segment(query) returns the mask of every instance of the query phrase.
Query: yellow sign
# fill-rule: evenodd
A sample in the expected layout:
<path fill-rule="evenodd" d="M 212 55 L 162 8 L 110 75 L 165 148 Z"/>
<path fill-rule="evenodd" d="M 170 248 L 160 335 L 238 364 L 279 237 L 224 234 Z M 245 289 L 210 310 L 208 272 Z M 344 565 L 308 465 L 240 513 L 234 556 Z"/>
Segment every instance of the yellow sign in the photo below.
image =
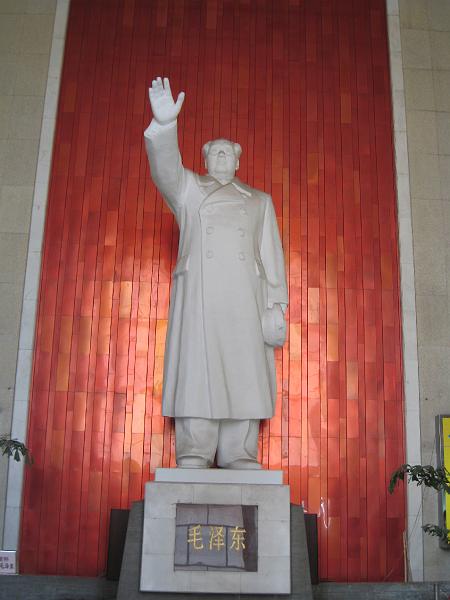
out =
<path fill-rule="evenodd" d="M 442 420 L 443 449 L 443 464 L 446 469 L 450 472 L 450 417 L 443 417 Z M 443 506 L 445 517 L 445 527 L 450 530 L 450 495 L 446 492 L 444 495 L 444 506 Z"/>

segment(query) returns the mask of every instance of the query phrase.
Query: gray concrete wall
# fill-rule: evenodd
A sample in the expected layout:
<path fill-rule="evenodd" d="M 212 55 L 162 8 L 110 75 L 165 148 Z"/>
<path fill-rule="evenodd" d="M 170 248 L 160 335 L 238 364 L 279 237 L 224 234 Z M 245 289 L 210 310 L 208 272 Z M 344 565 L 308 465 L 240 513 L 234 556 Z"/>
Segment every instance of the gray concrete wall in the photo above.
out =
<path fill-rule="evenodd" d="M 414 263 L 416 298 L 420 401 L 421 455 L 422 464 L 436 463 L 434 415 L 450 412 L 450 167 L 450 0 L 399 0 L 401 44 L 402 48 L 411 197 Z M 424 580 L 450 579 L 450 553 L 440 549 L 436 540 L 424 535 Z M 423 523 L 438 523 L 437 498 L 434 492 L 426 491 L 423 495 Z"/>
<path fill-rule="evenodd" d="M 19 336 L 20 318 L 22 310 L 23 292 L 35 179 L 50 53 L 56 4 L 56 0 L 0 0 L 0 434 L 10 433 L 11 425 Z M 3 535 L 6 494 L 7 460 L 0 456 L 0 541 Z"/>

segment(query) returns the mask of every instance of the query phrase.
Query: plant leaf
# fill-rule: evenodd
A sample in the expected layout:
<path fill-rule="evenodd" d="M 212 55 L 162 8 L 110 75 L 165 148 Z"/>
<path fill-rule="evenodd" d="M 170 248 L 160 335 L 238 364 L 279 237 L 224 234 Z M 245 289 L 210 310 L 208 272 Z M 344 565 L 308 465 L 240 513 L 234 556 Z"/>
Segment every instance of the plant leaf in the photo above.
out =
<path fill-rule="evenodd" d="M 432 536 L 439 537 L 443 541 L 450 543 L 450 530 L 444 527 L 444 528 L 431 524 L 427 524 L 422 527 L 423 531 Z"/>
<path fill-rule="evenodd" d="M 21 442 L 16 439 L 12 439 L 6 435 L 2 435 L 0 438 L 0 447 L 2 454 L 7 456 L 9 458 L 13 457 L 15 461 L 20 461 L 22 456 L 25 462 L 25 463 L 30 465 L 33 464 L 33 460 L 27 447 Z"/>
<path fill-rule="evenodd" d="M 450 473 L 443 467 L 438 467 L 436 468 L 431 465 L 416 465 L 404 464 L 392 474 L 388 489 L 390 493 L 393 493 L 395 487 L 400 480 L 403 481 L 406 475 L 408 483 L 413 482 L 419 486 L 423 485 L 434 489 L 437 491 L 444 491 L 450 494 Z"/>

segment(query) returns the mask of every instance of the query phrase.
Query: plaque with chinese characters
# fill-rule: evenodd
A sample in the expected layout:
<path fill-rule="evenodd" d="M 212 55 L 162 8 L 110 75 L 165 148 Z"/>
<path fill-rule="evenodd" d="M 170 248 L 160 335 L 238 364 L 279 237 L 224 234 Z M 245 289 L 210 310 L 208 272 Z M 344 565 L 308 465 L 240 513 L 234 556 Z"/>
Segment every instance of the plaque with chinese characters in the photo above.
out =
<path fill-rule="evenodd" d="M 175 570 L 212 570 L 257 571 L 258 539 L 257 519 L 259 507 L 251 505 L 184 504 L 178 503 L 176 507 L 176 522 L 174 566 Z"/>
<path fill-rule="evenodd" d="M 16 574 L 17 570 L 16 565 L 16 552 L 12 551 L 0 550 L 0 575 L 9 575 Z"/>

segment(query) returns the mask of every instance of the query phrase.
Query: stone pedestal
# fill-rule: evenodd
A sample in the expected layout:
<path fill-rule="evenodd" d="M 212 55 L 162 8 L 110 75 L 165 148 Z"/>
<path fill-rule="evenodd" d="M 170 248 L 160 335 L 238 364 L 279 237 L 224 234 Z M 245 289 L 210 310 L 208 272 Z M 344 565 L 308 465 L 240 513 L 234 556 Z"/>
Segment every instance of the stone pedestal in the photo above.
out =
<path fill-rule="evenodd" d="M 274 471 L 247 471 L 159 469 L 154 481 L 146 485 L 144 514 L 138 503 L 133 506 L 128 529 L 117 600 L 132 600 L 139 598 L 171 598 L 191 598 L 204 593 L 205 599 L 234 598 L 294 598 L 300 600 L 312 600 L 303 512 L 301 507 L 292 507 L 293 521 L 289 501 L 289 487 L 281 485 L 282 473 Z M 251 557 L 250 549 L 255 546 L 250 534 L 250 522 L 257 522 L 257 560 Z M 239 521 L 238 514 L 244 514 L 244 521 Z M 143 531 L 141 547 L 139 531 Z M 252 483 L 245 482 L 251 477 Z"/>
<path fill-rule="evenodd" d="M 142 563 L 140 591 L 243 594 L 256 593 L 288 594 L 290 590 L 290 514 L 289 487 L 264 481 L 280 479 L 267 471 L 187 470 L 173 469 L 172 482 L 161 481 L 159 472 L 155 481 L 146 485 L 145 498 Z M 256 518 L 247 520 L 256 531 L 250 532 L 244 524 L 243 512 L 252 509 Z M 250 546 L 256 546 L 255 556 L 243 559 Z M 250 478 L 255 483 L 244 483 Z M 254 540 L 249 541 L 252 532 Z"/>

